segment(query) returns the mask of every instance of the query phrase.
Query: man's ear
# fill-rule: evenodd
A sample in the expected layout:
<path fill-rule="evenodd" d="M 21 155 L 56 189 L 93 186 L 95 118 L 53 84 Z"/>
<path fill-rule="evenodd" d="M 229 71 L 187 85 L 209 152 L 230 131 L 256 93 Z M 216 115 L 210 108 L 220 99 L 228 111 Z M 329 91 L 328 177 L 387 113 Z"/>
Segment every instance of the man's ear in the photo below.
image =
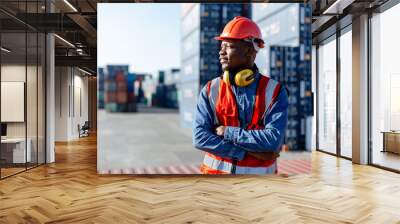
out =
<path fill-rule="evenodd" d="M 251 47 L 246 47 L 246 48 L 245 52 L 246 56 L 251 57 L 253 57 L 253 49 L 249 48 Z"/>
<path fill-rule="evenodd" d="M 254 61 L 256 57 L 256 53 L 257 53 L 254 48 L 248 47 L 246 50 L 246 56 L 247 56 L 253 59 Z"/>

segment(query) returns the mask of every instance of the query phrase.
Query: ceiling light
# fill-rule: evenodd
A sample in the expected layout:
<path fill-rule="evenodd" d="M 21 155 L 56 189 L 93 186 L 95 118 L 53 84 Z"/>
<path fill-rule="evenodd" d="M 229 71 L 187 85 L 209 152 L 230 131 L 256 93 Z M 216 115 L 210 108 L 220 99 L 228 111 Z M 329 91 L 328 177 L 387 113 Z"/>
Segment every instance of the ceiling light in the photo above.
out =
<path fill-rule="evenodd" d="M 75 48 L 75 45 L 74 45 L 65 39 L 60 36 L 56 34 L 54 34 L 56 37 L 68 45 L 74 48 Z"/>
<path fill-rule="evenodd" d="M 87 71 L 82 69 L 78 67 L 78 71 L 79 70 L 84 73 L 91 76 L 92 74 Z"/>
<path fill-rule="evenodd" d="M 354 2 L 356 0 L 336 0 L 334 3 L 325 10 L 324 11 L 322 14 L 326 15 L 329 14 L 342 14 L 344 9 L 346 8 Z"/>
<path fill-rule="evenodd" d="M 12 51 L 4 47 L 1 47 L 1 51 L 3 51 L 7 53 L 10 53 Z"/>
<path fill-rule="evenodd" d="M 69 2 L 67 1 L 69 0 L 64 0 L 64 1 L 73 11 L 78 12 L 78 10 Z"/>

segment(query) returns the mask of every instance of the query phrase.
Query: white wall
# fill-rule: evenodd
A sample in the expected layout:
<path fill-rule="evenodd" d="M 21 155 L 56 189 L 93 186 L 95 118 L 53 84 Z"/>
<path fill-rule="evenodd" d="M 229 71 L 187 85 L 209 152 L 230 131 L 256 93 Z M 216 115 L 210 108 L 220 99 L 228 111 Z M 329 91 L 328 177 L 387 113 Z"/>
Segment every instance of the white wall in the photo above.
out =
<path fill-rule="evenodd" d="M 7 137 L 12 138 L 24 138 L 25 134 L 29 140 L 31 150 L 32 160 L 34 163 L 38 157 L 40 163 L 44 163 L 45 139 L 44 140 L 45 130 L 44 102 L 45 98 L 44 93 L 45 93 L 44 86 L 44 76 L 41 66 L 20 64 L 14 63 L 12 64 L 2 64 L 1 69 L 1 82 L 24 82 L 26 85 L 26 101 L 22 102 L 22 107 L 13 110 L 19 110 L 23 118 L 25 111 L 27 117 L 20 122 L 6 122 L 7 126 Z M 4 105 L 1 109 L 3 113 L 17 113 L 17 111 L 9 111 L 13 109 Z M 9 98 L 4 91 L 6 89 L 2 89 L 2 98 Z M 20 90 L 19 94 L 24 94 L 24 90 Z"/>
<path fill-rule="evenodd" d="M 56 84 L 55 102 L 56 130 L 55 141 L 67 141 L 79 138 L 78 128 L 78 124 L 83 125 L 88 119 L 88 77 L 82 75 L 85 75 L 75 68 L 67 67 L 56 67 Z"/>
<path fill-rule="evenodd" d="M 28 74 L 36 73 L 36 67 L 32 66 L 19 65 L 15 64 L 10 64 L 8 65 L 1 65 L 1 81 L 6 82 L 11 81 L 26 82 L 25 78 L 27 70 Z M 25 130 L 26 122 L 7 122 L 7 137 L 25 137 Z M 27 98 L 28 96 L 27 102 L 28 106 L 35 107 L 36 109 L 36 88 L 27 88 Z M 27 116 L 29 124 L 28 125 L 28 138 L 30 133 L 29 131 L 32 126 L 36 131 L 36 125 L 33 124 L 30 123 L 34 120 L 36 124 L 36 113 L 34 114 L 29 110 Z M 36 80 L 33 84 L 33 80 L 29 80 L 29 85 L 36 85 Z M 28 105 L 32 102 L 35 102 L 35 105 Z M 1 108 L 2 110 L 6 110 L 6 108 Z"/>
<path fill-rule="evenodd" d="M 16 65 L 2 65 L 1 68 L 1 81 L 16 81 L 25 82 L 26 69 L 25 65 L 18 65 L 14 64 Z M 25 123 L 23 122 L 9 122 L 11 123 L 7 123 L 7 137 L 25 137 Z M 31 67 L 28 67 L 28 71 L 31 70 Z M 6 108 L 1 108 L 1 110 L 6 110 Z"/>
<path fill-rule="evenodd" d="M 73 109 L 75 113 L 72 113 L 73 117 L 72 121 L 72 125 L 71 134 L 72 138 L 77 138 L 79 134 L 77 128 L 78 124 L 83 125 L 85 121 L 88 121 L 88 77 L 86 76 L 80 76 L 84 73 L 82 73 L 77 70 L 74 70 L 74 96 L 72 96 L 74 99 L 74 104 L 75 104 Z M 77 74 L 78 71 L 79 73 Z"/>
<path fill-rule="evenodd" d="M 68 100 L 69 100 L 68 91 L 70 81 L 69 80 L 68 71 L 69 71 L 67 67 L 56 67 L 55 70 L 55 141 L 68 141 L 68 131 L 67 118 L 70 116 L 68 111 L 69 107 Z"/>

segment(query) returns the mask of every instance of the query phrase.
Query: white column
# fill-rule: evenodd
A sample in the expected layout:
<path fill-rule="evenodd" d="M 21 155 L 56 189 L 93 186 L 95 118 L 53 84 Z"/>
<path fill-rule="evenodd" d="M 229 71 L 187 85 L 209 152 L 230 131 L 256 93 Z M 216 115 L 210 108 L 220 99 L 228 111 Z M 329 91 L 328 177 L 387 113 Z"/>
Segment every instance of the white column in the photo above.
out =
<path fill-rule="evenodd" d="M 54 142 L 55 130 L 55 43 L 54 34 L 50 33 L 46 35 L 46 97 L 46 159 L 45 163 L 50 163 L 55 162 L 55 146 Z M 54 12 L 54 6 L 51 1 L 46 1 L 46 12 Z"/>
<path fill-rule="evenodd" d="M 46 112 L 47 117 L 46 118 L 46 146 L 47 144 L 46 151 L 46 163 L 51 163 L 55 161 L 55 147 L 54 143 L 55 125 L 55 49 L 54 34 L 47 34 L 46 39 L 46 59 L 47 63 L 46 72 L 46 83 L 47 87 L 46 96 L 47 97 L 46 101 L 47 105 Z"/>
<path fill-rule="evenodd" d="M 68 141 L 72 139 L 72 137 L 70 137 L 72 113 L 71 106 L 72 102 L 71 93 L 72 81 L 71 83 L 72 76 L 71 67 L 57 66 L 55 70 L 55 78 L 56 82 L 55 87 L 56 85 L 55 92 L 55 141 Z"/>
<path fill-rule="evenodd" d="M 352 84 L 352 92 L 353 96 L 352 107 L 352 162 L 359 164 L 368 164 L 368 38 L 368 19 L 367 15 L 363 15 L 353 20 L 352 29 L 352 71 L 353 75 Z"/>

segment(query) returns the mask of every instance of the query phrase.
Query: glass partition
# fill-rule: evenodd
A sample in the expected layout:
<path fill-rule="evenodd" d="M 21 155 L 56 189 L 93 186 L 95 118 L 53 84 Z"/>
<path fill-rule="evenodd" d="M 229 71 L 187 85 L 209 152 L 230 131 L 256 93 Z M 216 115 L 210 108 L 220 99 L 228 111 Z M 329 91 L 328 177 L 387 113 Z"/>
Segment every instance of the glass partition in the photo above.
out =
<path fill-rule="evenodd" d="M 340 89 L 340 154 L 345 157 L 352 158 L 352 34 L 351 25 L 342 31 L 340 38 Z"/>
<path fill-rule="evenodd" d="M 45 47 L 45 34 L 13 17 L 12 14 L 6 14 L 0 11 L 0 44 L 1 48 L 0 67 L 1 96 L 0 101 L 1 140 L 0 149 L 0 178 L 4 178 L 37 166 L 37 165 L 45 163 L 45 61 L 46 56 Z M 24 12 L 33 13 L 43 13 L 45 9 L 44 6 L 45 1 L 1 1 L 0 7 L 13 10 L 21 16 Z"/>
<path fill-rule="evenodd" d="M 370 97 L 371 109 L 370 114 L 372 123 L 370 127 L 372 146 L 372 164 L 400 171 L 400 102 L 399 98 L 400 92 L 400 64 L 398 60 L 398 54 L 400 51 L 400 34 L 397 29 L 392 28 L 398 26 L 398 21 L 400 21 L 400 4 L 399 4 L 379 14 L 374 15 L 371 19 L 371 65 L 372 69 L 371 74 L 371 99 Z"/>
<path fill-rule="evenodd" d="M 26 122 L 26 81 L 27 69 L 26 62 L 27 58 L 26 37 L 26 32 L 3 32 L 1 35 L 1 80 L 1 104 L 0 108 L 1 112 L 2 136 L 1 143 L 1 150 L 2 168 L 1 173 L 3 178 L 4 177 L 26 170 L 26 162 L 31 162 L 31 152 L 26 140 L 27 127 Z"/>
<path fill-rule="evenodd" d="M 336 132 L 337 134 L 336 111 L 336 98 L 337 94 L 336 87 L 336 79 L 337 75 L 336 70 L 336 36 L 333 36 L 319 45 L 318 52 L 318 147 L 320 150 L 336 154 L 337 143 Z"/>

